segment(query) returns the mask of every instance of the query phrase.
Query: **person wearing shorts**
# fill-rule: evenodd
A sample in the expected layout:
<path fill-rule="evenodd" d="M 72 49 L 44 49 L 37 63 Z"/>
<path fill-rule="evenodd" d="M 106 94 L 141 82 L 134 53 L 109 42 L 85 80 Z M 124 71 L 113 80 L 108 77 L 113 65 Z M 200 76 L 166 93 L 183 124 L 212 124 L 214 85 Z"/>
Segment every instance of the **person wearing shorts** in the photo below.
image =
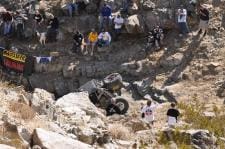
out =
<path fill-rule="evenodd" d="M 209 19 L 209 12 L 207 8 L 203 5 L 200 5 L 199 12 L 200 21 L 199 24 L 199 29 L 198 34 L 202 34 L 200 33 L 204 32 L 203 37 L 207 34 Z"/>
<path fill-rule="evenodd" d="M 92 29 L 88 36 L 88 42 L 90 47 L 88 48 L 89 50 L 90 55 L 92 56 L 94 51 L 95 46 L 98 40 L 98 33 L 94 30 L 96 29 Z"/>

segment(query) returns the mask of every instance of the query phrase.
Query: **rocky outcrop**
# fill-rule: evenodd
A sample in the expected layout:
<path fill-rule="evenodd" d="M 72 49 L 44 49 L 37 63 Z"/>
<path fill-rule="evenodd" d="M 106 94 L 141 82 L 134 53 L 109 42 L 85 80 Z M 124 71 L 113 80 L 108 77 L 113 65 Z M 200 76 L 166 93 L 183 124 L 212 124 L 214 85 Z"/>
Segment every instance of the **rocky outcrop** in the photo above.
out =
<path fill-rule="evenodd" d="M 142 17 L 139 15 L 133 15 L 129 17 L 128 17 L 125 23 L 125 27 L 128 33 L 136 34 L 140 33 L 144 33 L 144 25 Z"/>
<path fill-rule="evenodd" d="M 91 149 L 92 147 L 86 144 L 76 140 L 74 140 L 68 137 L 66 137 L 56 133 L 48 131 L 45 130 L 40 128 L 36 128 L 33 133 L 33 143 L 34 145 L 38 145 L 42 148 L 51 149 L 61 149 L 65 148 L 74 149 L 80 148 L 85 149 Z"/>
<path fill-rule="evenodd" d="M 55 100 L 55 96 L 52 94 L 42 89 L 36 88 L 34 91 L 33 96 L 31 101 L 32 103 L 31 105 L 34 110 L 40 114 L 47 114 L 50 108 L 51 107 L 52 107 L 55 101 L 53 100 Z"/>
<path fill-rule="evenodd" d="M 164 132 L 165 136 L 168 140 L 169 141 L 173 141 L 175 137 L 183 137 L 178 139 L 182 139 L 186 144 L 191 144 L 193 148 L 197 149 L 201 148 L 202 149 L 216 148 L 215 144 L 216 140 L 217 140 L 215 136 L 211 134 L 208 130 L 196 129 L 185 130 L 175 131 L 174 129 L 170 129 L 166 128 L 163 132 Z"/>

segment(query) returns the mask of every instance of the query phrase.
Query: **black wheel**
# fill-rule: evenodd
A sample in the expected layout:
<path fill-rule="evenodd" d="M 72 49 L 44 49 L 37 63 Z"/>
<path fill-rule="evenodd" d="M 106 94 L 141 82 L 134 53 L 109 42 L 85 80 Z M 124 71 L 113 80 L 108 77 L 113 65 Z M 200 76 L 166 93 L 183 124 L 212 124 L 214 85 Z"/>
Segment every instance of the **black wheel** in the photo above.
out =
<path fill-rule="evenodd" d="M 116 91 L 120 90 L 123 86 L 122 80 L 122 76 L 118 73 L 113 73 L 107 76 L 103 79 L 104 87 L 108 89 L 109 90 Z"/>
<path fill-rule="evenodd" d="M 117 98 L 116 100 L 116 104 L 117 106 L 120 110 L 120 114 L 125 114 L 129 108 L 129 104 L 128 103 L 125 99 L 121 98 Z"/>

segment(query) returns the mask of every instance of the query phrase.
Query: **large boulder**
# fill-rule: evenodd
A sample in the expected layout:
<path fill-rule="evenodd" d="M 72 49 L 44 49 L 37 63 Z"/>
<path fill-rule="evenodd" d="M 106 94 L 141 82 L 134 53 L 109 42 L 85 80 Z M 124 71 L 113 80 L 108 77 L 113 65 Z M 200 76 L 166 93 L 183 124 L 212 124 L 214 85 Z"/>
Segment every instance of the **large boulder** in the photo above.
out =
<path fill-rule="evenodd" d="M 55 105 L 61 108 L 61 109 L 69 114 L 73 114 L 74 116 L 81 117 L 87 115 L 91 116 L 92 117 L 98 117 L 103 118 L 104 116 L 98 109 L 94 104 L 92 104 L 89 98 L 89 96 L 87 92 L 78 92 L 76 93 L 70 93 L 62 97 L 57 100 Z"/>
<path fill-rule="evenodd" d="M 157 9 L 153 11 L 148 11 L 143 14 L 144 19 L 145 23 L 145 24 L 149 30 L 155 29 L 153 28 L 157 25 L 159 25 L 163 28 L 167 29 L 171 29 L 175 27 L 174 20 L 171 18 L 173 17 L 172 14 L 172 10 L 170 9 Z M 152 23 L 149 23 L 150 22 Z"/>
<path fill-rule="evenodd" d="M 182 139 L 184 140 L 186 144 L 191 144 L 193 148 L 198 149 L 207 149 L 216 148 L 215 143 L 217 140 L 215 136 L 211 134 L 208 130 L 197 129 L 183 130 L 177 131 L 174 129 L 169 128 L 165 128 L 163 131 L 165 139 L 167 139 L 169 141 L 176 141 L 173 139 Z"/>
<path fill-rule="evenodd" d="M 163 59 L 160 63 L 164 68 L 173 67 L 175 67 L 181 64 L 184 59 L 184 55 L 181 53 L 177 53 L 175 54 L 170 56 L 165 59 Z"/>
<path fill-rule="evenodd" d="M 52 94 L 42 89 L 36 88 L 35 88 L 31 102 L 32 102 L 31 106 L 33 106 L 31 107 L 40 114 L 48 114 L 50 107 L 52 107 L 55 101 L 53 100 L 55 100 L 55 96 Z"/>
<path fill-rule="evenodd" d="M 144 33 L 144 25 L 142 17 L 139 15 L 131 15 L 133 16 L 129 16 L 126 21 L 125 23 L 125 27 L 128 33 L 134 34 L 143 33 Z"/>
<path fill-rule="evenodd" d="M 64 149 L 62 148 L 75 149 L 80 148 L 85 149 L 89 149 L 93 148 L 91 146 L 76 140 L 72 139 L 68 137 L 66 137 L 54 132 L 48 131 L 45 130 L 40 128 L 36 128 L 33 133 L 33 143 L 34 145 L 38 145 L 42 148 L 49 149 Z"/>
<path fill-rule="evenodd" d="M 147 1 L 142 1 L 142 6 L 144 10 L 152 10 L 156 7 L 155 3 L 150 0 L 145 0 Z"/>
<path fill-rule="evenodd" d="M 185 133 L 191 137 L 191 141 L 193 145 L 198 147 L 204 149 L 216 148 L 215 144 L 216 140 L 216 137 L 211 134 L 208 130 L 197 130 L 191 129 L 193 130 L 187 130 Z"/>

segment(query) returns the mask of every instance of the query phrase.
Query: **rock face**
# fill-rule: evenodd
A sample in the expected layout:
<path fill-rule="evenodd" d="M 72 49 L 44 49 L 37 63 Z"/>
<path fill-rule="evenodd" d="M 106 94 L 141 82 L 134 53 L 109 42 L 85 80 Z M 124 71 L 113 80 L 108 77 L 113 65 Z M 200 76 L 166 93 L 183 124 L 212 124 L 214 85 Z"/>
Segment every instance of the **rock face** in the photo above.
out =
<path fill-rule="evenodd" d="M 31 100 L 32 104 L 32 108 L 40 114 L 47 114 L 50 107 L 52 107 L 55 101 L 54 102 L 55 98 L 54 95 L 42 89 L 36 88 L 34 91 L 32 101 Z"/>
<path fill-rule="evenodd" d="M 192 129 L 183 131 L 175 132 L 175 130 L 173 129 L 165 129 L 164 132 L 165 133 L 168 140 L 169 141 L 174 141 L 174 134 L 182 136 L 185 139 L 186 143 L 191 144 L 193 148 L 198 149 L 207 149 L 216 148 L 215 143 L 216 145 L 216 137 L 211 134 L 210 134 L 208 130 L 196 129 Z"/>
<path fill-rule="evenodd" d="M 65 137 L 59 134 L 53 132 L 47 131 L 43 129 L 39 128 L 37 128 L 34 130 L 33 137 L 33 141 L 34 145 L 38 145 L 42 148 L 51 149 L 64 149 L 62 148 L 75 149 L 79 148 L 86 149 L 91 149 L 92 147 L 86 144 L 76 140 L 70 139 L 72 138 Z"/>
<path fill-rule="evenodd" d="M 199 148 L 204 149 L 215 148 L 215 146 L 216 138 L 212 135 L 210 134 L 208 130 L 189 130 L 185 132 L 189 135 L 190 135 L 191 139 L 191 141 L 193 144 L 193 146 L 195 146 Z"/>
<path fill-rule="evenodd" d="M 105 125 L 104 121 L 105 117 L 96 106 L 92 104 L 88 96 L 88 92 L 78 92 L 76 93 L 71 93 L 64 96 L 59 99 L 56 103 L 57 110 L 56 115 L 60 115 L 60 117 L 65 117 L 63 118 L 67 120 L 66 121 L 60 120 L 59 116 L 57 119 L 58 120 L 60 124 L 66 132 L 74 134 L 79 140 L 88 144 L 94 144 L 96 140 L 99 136 L 103 135 L 102 130 L 104 130 L 106 126 Z"/>
<path fill-rule="evenodd" d="M 166 68 L 167 67 L 174 67 L 179 65 L 179 63 L 180 65 L 183 59 L 183 54 L 181 53 L 177 53 L 173 55 L 162 61 L 161 60 L 161 65 Z"/>
<path fill-rule="evenodd" d="M 129 17 L 128 16 L 126 23 L 125 21 L 125 26 L 128 33 L 138 34 L 139 33 L 143 33 L 144 31 L 144 24 L 141 16 L 137 15 L 133 15 Z"/>
<path fill-rule="evenodd" d="M 104 117 L 98 110 L 95 105 L 91 103 L 89 98 L 88 93 L 84 92 L 79 92 L 77 93 L 71 93 L 64 96 L 57 100 L 56 104 L 54 105 L 61 107 L 63 111 L 67 112 L 68 113 L 75 114 L 79 117 L 80 116 L 87 115 L 85 114 L 95 116 Z"/>

